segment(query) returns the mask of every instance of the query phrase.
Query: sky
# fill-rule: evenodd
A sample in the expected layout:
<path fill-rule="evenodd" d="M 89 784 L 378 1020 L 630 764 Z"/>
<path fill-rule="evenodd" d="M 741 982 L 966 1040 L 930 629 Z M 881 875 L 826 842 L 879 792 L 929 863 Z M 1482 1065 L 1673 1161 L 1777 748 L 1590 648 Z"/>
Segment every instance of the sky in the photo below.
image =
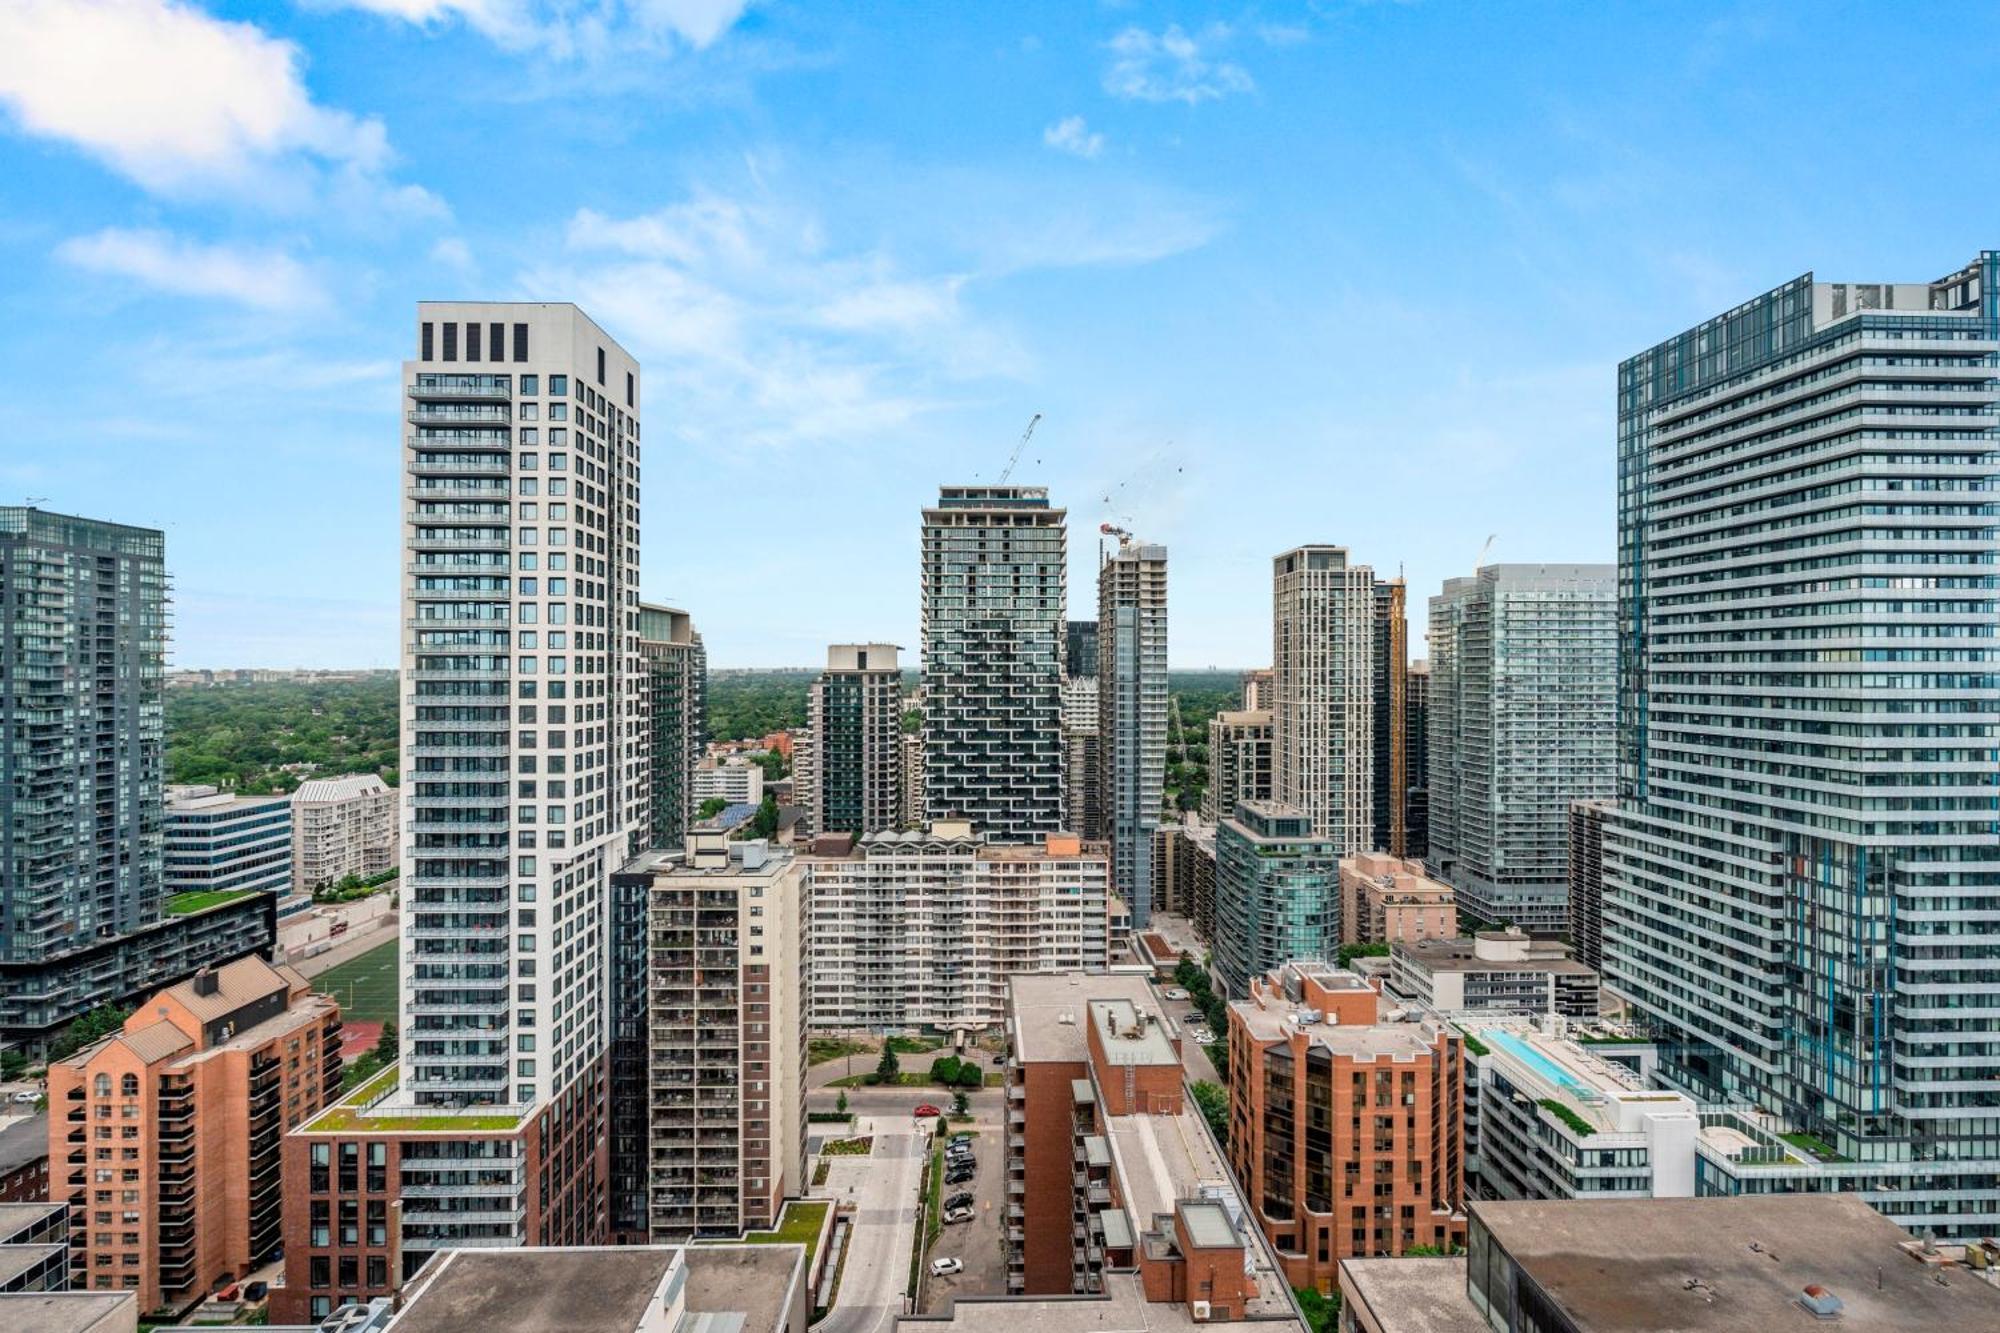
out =
<path fill-rule="evenodd" d="M 1978 165 L 1995 128 L 2000 9 L 1972 4 L 1027 3 L 800 3 L 783 0 L 4 0 L 0 14 L 0 377 L 15 424 L 0 442 L 0 500 L 165 529 L 174 594 L 173 666 L 386 666 L 397 662 L 402 360 L 413 354 L 418 299 L 575 300 L 644 365 L 643 595 L 690 609 L 716 666 L 817 666 L 828 642 L 918 642 L 918 513 L 940 484 L 996 480 L 1032 414 L 1043 414 L 1012 479 L 1045 486 L 1070 515 L 1070 616 L 1094 618 L 1098 525 L 1112 521 L 1169 547 L 1172 665 L 1250 667 L 1269 661 L 1270 556 L 1315 541 L 1409 581 L 1413 656 L 1439 583 L 1491 561 L 1612 561 L 1616 362 L 1809 269 L 1830 281 L 1930 281 L 2000 243 L 2000 176 Z"/>

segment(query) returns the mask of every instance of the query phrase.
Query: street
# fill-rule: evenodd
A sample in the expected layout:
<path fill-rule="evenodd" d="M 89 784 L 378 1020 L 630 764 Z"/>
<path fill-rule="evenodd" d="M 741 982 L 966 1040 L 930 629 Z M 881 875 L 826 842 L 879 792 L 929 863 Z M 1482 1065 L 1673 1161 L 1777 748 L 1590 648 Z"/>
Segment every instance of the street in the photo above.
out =
<path fill-rule="evenodd" d="M 855 1134 L 874 1136 L 873 1152 L 867 1157 L 827 1157 L 829 1180 L 812 1195 L 852 1204 L 847 1252 L 835 1308 L 815 1327 L 825 1333 L 885 1333 L 903 1311 L 915 1223 L 921 1204 L 919 1192 L 927 1138 L 913 1132 L 908 1114 L 911 1090 L 889 1090 L 896 1093 L 898 1110 L 884 1107 L 884 1113 L 857 1115 Z M 888 1094 L 872 1093 L 870 1101 Z"/>

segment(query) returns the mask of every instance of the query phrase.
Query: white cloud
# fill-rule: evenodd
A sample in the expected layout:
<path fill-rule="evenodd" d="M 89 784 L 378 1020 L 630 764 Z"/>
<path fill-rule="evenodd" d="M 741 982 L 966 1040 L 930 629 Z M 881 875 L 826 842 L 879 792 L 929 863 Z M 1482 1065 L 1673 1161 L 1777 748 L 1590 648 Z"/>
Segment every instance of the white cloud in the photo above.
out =
<path fill-rule="evenodd" d="M 636 44 L 650 46 L 682 45 L 699 50 L 712 45 L 740 19 L 749 0 L 584 0 L 567 4 L 557 0 L 305 0 L 320 7 L 357 9 L 426 27 L 458 20 L 509 50 L 541 49 L 563 57 L 594 57 Z"/>
<path fill-rule="evenodd" d="M 159 231 L 108 228 L 93 234 L 72 238 L 56 248 L 58 259 L 93 272 L 129 278 L 162 292 L 226 300 L 255 309 L 270 311 L 298 311 L 324 306 L 328 295 L 305 265 L 280 252 L 198 244 Z"/>
<path fill-rule="evenodd" d="M 150 191 L 169 194 L 230 193 L 253 195 L 268 204 L 302 206 L 322 172 L 331 176 L 334 189 L 364 189 L 402 210 L 429 198 L 420 191 L 378 188 L 391 156 L 382 122 L 318 104 L 303 83 L 299 48 L 248 23 L 222 21 L 178 0 L 8 0 L 0 5 L 0 103 L 27 134 L 69 142 Z"/>
<path fill-rule="evenodd" d="M 1082 115 L 1072 115 L 1047 127 L 1043 134 L 1043 142 L 1049 147 L 1086 159 L 1094 159 L 1102 152 L 1105 142 L 1103 134 L 1089 131 Z"/>
<path fill-rule="evenodd" d="M 1198 36 L 1190 35 L 1175 23 L 1156 34 L 1136 25 L 1125 28 L 1107 44 L 1113 58 L 1104 75 L 1104 88 L 1111 95 L 1131 100 L 1155 102 L 1179 101 L 1191 105 L 1253 90 L 1255 82 L 1240 65 L 1214 57 L 1214 49 L 1227 43 L 1232 31 L 1225 25 L 1211 25 Z"/>
<path fill-rule="evenodd" d="M 430 256 L 433 262 L 467 273 L 477 267 L 468 244 L 460 237 L 450 236 L 440 239 L 431 247 Z"/>

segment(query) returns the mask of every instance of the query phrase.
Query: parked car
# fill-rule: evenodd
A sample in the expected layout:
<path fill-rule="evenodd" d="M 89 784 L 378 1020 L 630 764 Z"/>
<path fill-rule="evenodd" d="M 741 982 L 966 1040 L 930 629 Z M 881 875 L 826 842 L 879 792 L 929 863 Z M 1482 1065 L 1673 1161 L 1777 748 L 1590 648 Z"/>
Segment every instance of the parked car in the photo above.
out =
<path fill-rule="evenodd" d="M 955 1224 L 971 1221 L 974 1215 L 974 1210 L 970 1207 L 960 1207 L 947 1210 L 943 1213 L 942 1219 L 945 1224 Z"/>
<path fill-rule="evenodd" d="M 943 1201 L 943 1207 L 947 1210 L 971 1207 L 975 1202 L 975 1197 L 971 1192 L 967 1191 L 950 1196 Z"/>
<path fill-rule="evenodd" d="M 1184 1001 L 1190 997 L 1186 989 L 1178 987 L 1168 987 L 1162 993 L 1167 1000 Z"/>
<path fill-rule="evenodd" d="M 971 1166 L 955 1167 L 947 1173 L 944 1178 L 946 1185 L 959 1185 L 967 1183 L 974 1179 L 976 1172 Z"/>
<path fill-rule="evenodd" d="M 16 1104 L 34 1104 L 39 1098 L 39 1094 L 34 1091 L 22 1091 L 14 1094 L 11 1100 Z"/>
<path fill-rule="evenodd" d="M 959 1132 L 953 1134 L 950 1140 L 952 1144 L 970 1143 L 973 1137 L 971 1133 L 967 1132 Z"/>
<path fill-rule="evenodd" d="M 263 1301 L 268 1294 L 268 1283 L 264 1281 L 253 1281 L 246 1284 L 243 1289 L 243 1297 L 245 1301 L 254 1303 Z"/>
<path fill-rule="evenodd" d="M 996 1067 L 1005 1067 L 1007 1060 L 1006 1054 L 998 1054 L 992 1057 L 992 1064 Z"/>
<path fill-rule="evenodd" d="M 963 1269 L 962 1260 L 956 1257 L 940 1257 L 932 1260 L 930 1266 L 931 1275 L 938 1276 L 961 1273 Z"/>
<path fill-rule="evenodd" d="M 914 1118 L 923 1119 L 933 1119 L 939 1117 L 942 1113 L 938 1107 L 932 1104 L 924 1103 L 916 1106 L 912 1113 Z"/>
<path fill-rule="evenodd" d="M 956 1159 L 962 1158 L 969 1159 L 973 1157 L 973 1150 L 969 1144 L 952 1144 L 946 1150 L 947 1156 Z"/>
<path fill-rule="evenodd" d="M 239 1287 L 237 1283 L 231 1282 L 216 1293 L 216 1299 L 222 1301 L 233 1301 L 237 1299 L 239 1294 Z"/>

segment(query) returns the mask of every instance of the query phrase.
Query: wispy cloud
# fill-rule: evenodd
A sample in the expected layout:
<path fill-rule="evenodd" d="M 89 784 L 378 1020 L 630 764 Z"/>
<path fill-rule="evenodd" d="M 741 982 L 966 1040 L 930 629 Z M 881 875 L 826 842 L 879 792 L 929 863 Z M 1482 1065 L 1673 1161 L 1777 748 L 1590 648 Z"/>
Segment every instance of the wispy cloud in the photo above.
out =
<path fill-rule="evenodd" d="M 1103 86 L 1110 95 L 1130 100 L 1154 102 L 1180 101 L 1190 106 L 1253 90 L 1254 82 L 1244 67 L 1216 55 L 1217 49 L 1228 44 L 1233 34 L 1228 25 L 1212 24 L 1195 36 L 1174 23 L 1156 33 L 1136 25 L 1123 29 L 1107 45 L 1113 57 L 1104 74 Z"/>
<path fill-rule="evenodd" d="M 109 228 L 66 240 L 54 252 L 62 261 L 93 272 L 132 279 L 156 291 L 223 300 L 260 310 L 290 313 L 324 306 L 327 293 L 307 267 L 282 252 L 201 244 L 160 231 Z"/>
<path fill-rule="evenodd" d="M 1100 155 L 1105 145 L 1103 133 L 1089 131 L 1084 116 L 1072 115 L 1048 126 L 1043 133 L 1043 141 L 1046 146 L 1085 159 L 1094 159 Z"/>
<path fill-rule="evenodd" d="M 515 51 L 540 50 L 561 58 L 595 58 L 635 44 L 702 49 L 714 44 L 742 17 L 749 0 L 583 0 L 579 3 L 560 3 L 553 0 L 305 0 L 315 7 L 356 9 L 430 28 L 460 21 L 502 47 Z"/>
<path fill-rule="evenodd" d="M 290 208 L 337 193 L 406 211 L 433 211 L 436 203 L 416 187 L 390 185 L 385 178 L 392 156 L 382 122 L 317 103 L 304 84 L 299 48 L 248 23 L 223 21 L 178 0 L 12 0 L 0 5 L 0 103 L 23 133 L 69 143 L 150 191 L 176 196 L 225 194 Z"/>

